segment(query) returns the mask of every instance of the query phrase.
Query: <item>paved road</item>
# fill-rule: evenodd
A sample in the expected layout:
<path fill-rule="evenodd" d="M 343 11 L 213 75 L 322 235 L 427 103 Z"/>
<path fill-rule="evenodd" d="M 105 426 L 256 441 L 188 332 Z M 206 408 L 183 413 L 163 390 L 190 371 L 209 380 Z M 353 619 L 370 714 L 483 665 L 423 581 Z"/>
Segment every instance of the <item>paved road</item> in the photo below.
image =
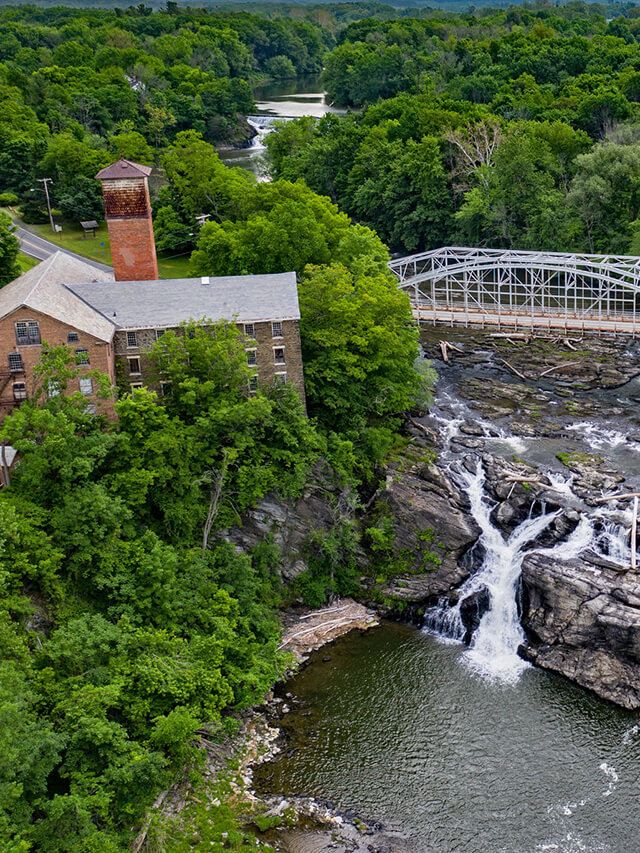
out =
<path fill-rule="evenodd" d="M 70 251 L 35 234 L 20 224 L 18 221 L 14 220 L 18 227 L 15 233 L 19 240 L 23 252 L 28 255 L 39 260 L 44 260 L 57 251 L 61 251 L 79 259 L 96 268 L 105 271 L 112 272 L 112 267 Z"/>

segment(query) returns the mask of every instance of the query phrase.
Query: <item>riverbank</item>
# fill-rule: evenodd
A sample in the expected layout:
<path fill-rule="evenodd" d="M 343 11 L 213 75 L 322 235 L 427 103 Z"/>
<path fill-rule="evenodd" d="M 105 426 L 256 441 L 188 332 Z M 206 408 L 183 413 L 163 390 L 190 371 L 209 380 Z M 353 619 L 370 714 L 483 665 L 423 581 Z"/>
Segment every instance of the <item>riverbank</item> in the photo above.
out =
<path fill-rule="evenodd" d="M 158 835 L 170 843 L 166 849 L 173 851 L 196 850 L 208 843 L 215 849 L 249 850 L 256 849 L 284 851 L 288 853 L 320 853 L 325 850 L 360 853 L 409 853 L 408 849 L 392 838 L 392 844 L 381 826 L 340 814 L 327 805 L 308 797 L 260 796 L 253 788 L 253 775 L 256 767 L 273 759 L 284 743 L 279 723 L 297 701 L 291 694 L 280 695 L 272 689 L 265 697 L 263 702 L 236 718 L 237 732 L 220 743 L 210 741 L 203 732 L 199 742 L 202 766 L 193 782 L 186 769 L 184 779 L 160 795 L 132 845 L 133 853 L 147 849 Z M 312 652 L 321 650 L 352 631 L 364 632 L 380 624 L 374 612 L 351 599 L 343 599 L 321 609 L 292 608 L 282 612 L 283 636 L 279 649 L 290 654 L 292 662 L 285 676 L 287 680 L 304 665 Z"/>

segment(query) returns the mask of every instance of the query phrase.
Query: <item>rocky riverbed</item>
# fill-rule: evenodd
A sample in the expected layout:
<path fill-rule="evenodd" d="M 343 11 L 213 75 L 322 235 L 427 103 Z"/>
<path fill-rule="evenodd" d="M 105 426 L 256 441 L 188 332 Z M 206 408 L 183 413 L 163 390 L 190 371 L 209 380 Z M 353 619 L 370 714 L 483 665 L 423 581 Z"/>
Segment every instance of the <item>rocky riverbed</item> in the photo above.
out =
<path fill-rule="evenodd" d="M 398 464 L 399 476 L 390 471 L 384 496 L 395 510 L 398 548 L 406 548 L 414 528 L 432 524 L 442 553 L 441 564 L 426 574 L 413 570 L 395 578 L 384 589 L 390 612 L 398 601 L 416 618 L 445 598 L 454 605 L 461 585 L 483 561 L 477 526 L 468 511 L 468 500 L 458 475 L 482 468 L 486 499 L 492 503 L 491 520 L 506 539 L 527 517 L 554 512 L 553 519 L 527 548 L 533 552 L 523 560 L 519 611 L 527 635 L 519 653 L 529 661 L 562 674 L 599 695 L 628 708 L 640 709 L 640 657 L 637 639 L 640 622 L 640 573 L 631 570 L 629 543 L 624 530 L 631 525 L 631 499 L 602 501 L 605 496 L 636 493 L 640 486 L 640 384 L 640 343 L 630 340 L 511 339 L 461 331 L 432 330 L 423 334 L 424 353 L 437 359 L 441 385 L 433 415 L 409 426 L 412 444 L 427 443 L 439 452 L 437 464 Z M 479 590 L 460 608 L 468 642 L 490 603 L 487 590 Z M 577 556 L 562 548 L 581 523 L 588 526 L 592 542 Z M 441 341 L 447 337 L 455 346 L 447 348 L 448 361 L 443 363 Z"/>
<path fill-rule="evenodd" d="M 509 339 L 449 330 L 423 333 L 424 352 L 436 362 L 440 376 L 436 402 L 429 416 L 411 418 L 406 425 L 407 446 L 390 462 L 385 483 L 370 499 L 360 526 L 378 523 L 381 516 L 393 519 L 392 558 L 403 570 L 380 579 L 366 564 L 371 555 L 361 552 L 363 601 L 379 613 L 423 625 L 433 611 L 455 613 L 463 629 L 454 636 L 472 645 L 482 619 L 495 606 L 489 587 L 471 583 L 485 565 L 487 524 L 508 547 L 514 536 L 521 538 L 521 577 L 517 586 L 518 618 L 524 629 L 518 653 L 525 660 L 562 675 L 598 695 L 628 709 L 640 709 L 640 573 L 630 570 L 630 543 L 624 532 L 631 524 L 629 499 L 601 500 L 612 495 L 640 490 L 640 384 L 640 345 L 628 340 Z M 313 489 L 294 506 L 267 500 L 253 513 L 243 531 L 230 531 L 230 538 L 243 547 L 269 530 L 288 555 L 282 571 L 290 579 L 306 569 L 304 542 L 310 524 L 328 531 L 335 522 L 337 503 L 345 509 L 351 500 L 324 480 L 323 490 Z M 294 799 L 300 815 L 314 808 L 313 826 L 271 833 L 270 840 L 291 853 L 315 853 L 319 851 L 403 851 L 413 848 L 403 835 L 366 823 L 303 797 Z M 481 482 L 489 518 L 480 526 L 470 499 L 469 482 Z M 322 634 L 324 623 L 339 622 L 340 611 L 326 612 L 316 620 Z M 292 804 L 290 798 L 275 797 L 270 807 L 274 814 Z M 443 363 L 441 339 L 454 343 Z M 299 709 L 295 709 L 302 726 L 314 726 Z M 298 624 L 287 632 L 290 638 L 306 630 Z M 286 752 L 292 745 L 286 738 L 278 741 Z M 333 504 L 326 503 L 326 493 L 333 489 Z M 283 706 L 271 710 L 277 717 Z"/>

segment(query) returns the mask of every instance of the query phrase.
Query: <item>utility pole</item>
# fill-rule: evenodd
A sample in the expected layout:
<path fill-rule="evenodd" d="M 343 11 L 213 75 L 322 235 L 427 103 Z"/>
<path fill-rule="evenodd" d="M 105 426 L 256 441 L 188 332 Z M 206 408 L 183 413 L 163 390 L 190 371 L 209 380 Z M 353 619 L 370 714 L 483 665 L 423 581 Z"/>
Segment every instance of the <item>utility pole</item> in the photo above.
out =
<path fill-rule="evenodd" d="M 52 178 L 43 178 L 41 179 L 37 179 L 38 181 L 43 183 L 46 196 L 48 210 L 51 228 L 52 232 L 56 233 L 55 232 L 55 228 L 52 213 L 49 194 L 48 189 L 48 182 L 52 182 Z"/>

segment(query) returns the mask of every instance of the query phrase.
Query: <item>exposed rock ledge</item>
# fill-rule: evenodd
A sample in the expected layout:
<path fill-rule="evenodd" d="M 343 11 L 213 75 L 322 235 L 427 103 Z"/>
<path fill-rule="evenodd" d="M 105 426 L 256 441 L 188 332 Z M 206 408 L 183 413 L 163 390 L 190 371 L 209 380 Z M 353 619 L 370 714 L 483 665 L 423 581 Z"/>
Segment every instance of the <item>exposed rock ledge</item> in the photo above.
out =
<path fill-rule="evenodd" d="M 623 567 L 588 552 L 578 558 L 564 561 L 534 552 L 525 558 L 522 569 L 523 599 L 523 623 L 530 642 L 519 649 L 522 656 L 539 666 L 559 673 L 603 697 L 629 709 L 640 709 L 640 574 L 625 571 Z"/>

